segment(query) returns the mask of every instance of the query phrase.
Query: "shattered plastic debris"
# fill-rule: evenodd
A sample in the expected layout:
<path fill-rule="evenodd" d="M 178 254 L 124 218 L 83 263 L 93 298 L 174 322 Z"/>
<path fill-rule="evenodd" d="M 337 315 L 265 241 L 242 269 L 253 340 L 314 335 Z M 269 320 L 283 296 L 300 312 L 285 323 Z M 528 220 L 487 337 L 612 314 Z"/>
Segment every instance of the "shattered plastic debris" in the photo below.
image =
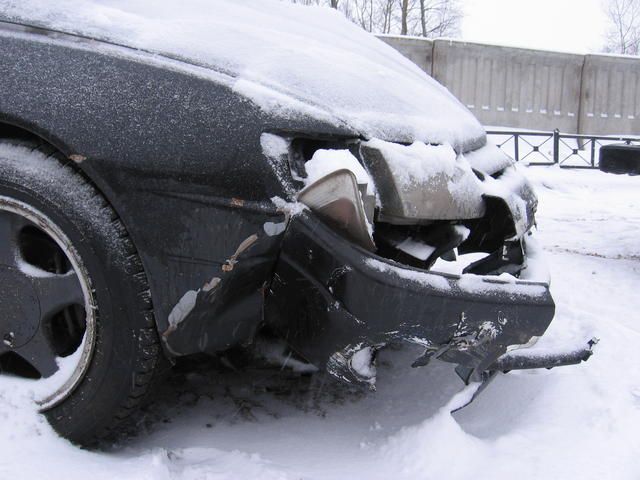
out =
<path fill-rule="evenodd" d="M 285 221 L 277 223 L 271 222 L 267 222 L 263 225 L 263 229 L 265 233 L 269 236 L 275 236 L 279 235 L 285 231 L 287 226 L 287 222 Z"/>
<path fill-rule="evenodd" d="M 411 237 L 408 237 L 400 243 L 395 246 L 399 250 L 418 259 L 423 261 L 427 260 L 436 249 L 437 248 L 423 242 L 419 240 L 415 240 Z"/>
<path fill-rule="evenodd" d="M 271 197 L 271 202 L 275 205 L 280 212 L 285 213 L 285 214 L 289 220 L 292 217 L 301 213 L 309 207 L 299 202 L 289 202 L 277 196 Z"/>
<path fill-rule="evenodd" d="M 163 335 L 166 336 L 175 331 L 180 323 L 182 323 L 195 306 L 197 297 L 199 291 L 191 290 L 186 292 L 176 305 L 174 307 L 168 316 L 169 328 L 165 331 Z"/>
<path fill-rule="evenodd" d="M 341 350 L 334 353 L 329 359 L 326 366 L 327 372 L 336 378 L 350 384 L 355 384 L 366 385 L 370 390 L 375 390 L 376 378 L 376 372 L 375 359 L 377 347 L 365 346 L 361 343 L 354 345 L 350 345 Z"/>
<path fill-rule="evenodd" d="M 222 266 L 223 272 L 228 272 L 232 271 L 234 267 L 237 262 L 237 258 L 245 251 L 249 249 L 258 239 L 258 234 L 253 234 L 241 242 L 232 256 L 228 258 Z"/>
<path fill-rule="evenodd" d="M 168 318 L 169 326 L 163 333 L 161 337 L 165 338 L 175 331 L 181 323 L 183 323 L 196 306 L 198 295 L 202 292 L 209 294 L 214 291 L 223 280 L 218 277 L 214 277 L 199 289 L 187 291 L 171 311 Z M 232 256 L 228 258 L 222 266 L 223 273 L 231 272 L 238 261 L 238 257 L 244 252 L 254 245 L 259 238 L 257 234 L 253 234 L 241 242 Z"/>
<path fill-rule="evenodd" d="M 376 374 L 377 372 L 374 360 L 374 351 L 372 347 L 365 347 L 354 353 L 350 360 L 350 366 L 357 375 L 371 383 L 371 382 L 375 383 Z"/>

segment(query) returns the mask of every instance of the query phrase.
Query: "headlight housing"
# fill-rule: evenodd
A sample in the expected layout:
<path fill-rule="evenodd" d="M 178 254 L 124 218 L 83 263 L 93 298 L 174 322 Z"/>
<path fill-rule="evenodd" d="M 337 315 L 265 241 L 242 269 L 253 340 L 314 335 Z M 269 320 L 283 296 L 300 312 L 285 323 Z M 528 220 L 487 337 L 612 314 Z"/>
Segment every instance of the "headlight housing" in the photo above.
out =
<path fill-rule="evenodd" d="M 301 191 L 298 196 L 298 200 L 308 206 L 321 218 L 355 242 L 371 251 L 375 251 L 375 245 L 372 236 L 372 228 L 366 216 L 362 195 L 358 185 L 356 177 L 353 172 L 347 169 L 338 169 L 322 177 Z"/>
<path fill-rule="evenodd" d="M 418 224 L 438 220 L 457 220 L 479 218 L 485 214 L 485 206 L 482 197 L 484 192 L 481 183 L 464 157 L 457 154 L 449 145 L 429 145 L 419 142 L 407 146 L 378 140 L 371 140 L 362 144 L 361 149 L 364 162 L 375 181 L 380 199 L 381 207 L 378 217 L 380 221 L 393 224 Z"/>

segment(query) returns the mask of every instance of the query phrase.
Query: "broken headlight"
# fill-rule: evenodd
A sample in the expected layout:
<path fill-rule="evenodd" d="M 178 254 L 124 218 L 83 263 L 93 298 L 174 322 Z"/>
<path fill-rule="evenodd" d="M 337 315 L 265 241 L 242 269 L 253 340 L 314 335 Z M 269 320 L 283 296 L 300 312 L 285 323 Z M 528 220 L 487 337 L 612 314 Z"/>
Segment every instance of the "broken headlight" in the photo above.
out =
<path fill-rule="evenodd" d="M 347 169 L 338 169 L 322 177 L 301 191 L 298 196 L 298 200 L 306 205 L 322 219 L 356 243 L 370 250 L 375 250 L 375 245 L 372 238 L 372 230 L 364 208 L 363 196 L 358 186 L 357 179 L 353 172 Z"/>
<path fill-rule="evenodd" d="M 394 224 L 418 224 L 438 220 L 457 220 L 479 218 L 485 214 L 482 186 L 468 163 L 448 145 L 434 145 L 417 142 L 411 145 L 404 145 L 377 140 L 371 140 L 362 144 L 361 149 L 364 162 L 376 183 L 381 204 L 378 221 Z"/>

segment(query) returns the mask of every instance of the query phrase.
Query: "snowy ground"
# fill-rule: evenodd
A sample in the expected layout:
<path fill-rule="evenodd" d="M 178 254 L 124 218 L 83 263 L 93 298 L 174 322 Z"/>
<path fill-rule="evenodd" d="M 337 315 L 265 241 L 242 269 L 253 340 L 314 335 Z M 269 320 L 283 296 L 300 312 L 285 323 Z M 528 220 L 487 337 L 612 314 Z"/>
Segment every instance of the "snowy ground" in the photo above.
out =
<path fill-rule="evenodd" d="M 548 336 L 581 338 L 592 334 L 602 339 L 593 358 L 587 364 L 544 371 L 513 373 L 498 377 L 475 403 L 453 417 L 448 412 L 462 387 L 448 365 L 440 364 L 423 369 L 408 368 L 415 352 L 396 350 L 384 352 L 379 370 L 377 394 L 354 393 L 321 374 L 306 378 L 271 369 L 256 369 L 243 373 L 213 373 L 205 368 L 189 373 L 174 373 L 154 405 L 141 434 L 122 450 L 106 453 L 83 452 L 57 437 L 30 406 L 28 386 L 18 381 L 0 377 L 0 479 L 261 479 L 514 479 L 640 479 L 640 347 L 640 178 L 613 176 L 594 171 L 561 171 L 556 168 L 530 167 L 527 172 L 537 186 L 541 201 L 538 238 L 547 252 L 558 310 Z"/>

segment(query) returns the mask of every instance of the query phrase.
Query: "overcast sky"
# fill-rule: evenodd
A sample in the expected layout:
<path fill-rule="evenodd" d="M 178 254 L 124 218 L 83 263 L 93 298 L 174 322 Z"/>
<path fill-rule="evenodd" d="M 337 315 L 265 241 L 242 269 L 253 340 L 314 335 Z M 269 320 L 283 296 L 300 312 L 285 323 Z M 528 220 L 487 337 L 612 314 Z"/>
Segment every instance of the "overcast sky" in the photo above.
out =
<path fill-rule="evenodd" d="M 603 0 L 463 0 L 465 15 L 462 25 L 462 35 L 465 40 L 543 49 L 558 50 L 581 53 L 600 51 L 606 23 L 602 7 Z"/>

